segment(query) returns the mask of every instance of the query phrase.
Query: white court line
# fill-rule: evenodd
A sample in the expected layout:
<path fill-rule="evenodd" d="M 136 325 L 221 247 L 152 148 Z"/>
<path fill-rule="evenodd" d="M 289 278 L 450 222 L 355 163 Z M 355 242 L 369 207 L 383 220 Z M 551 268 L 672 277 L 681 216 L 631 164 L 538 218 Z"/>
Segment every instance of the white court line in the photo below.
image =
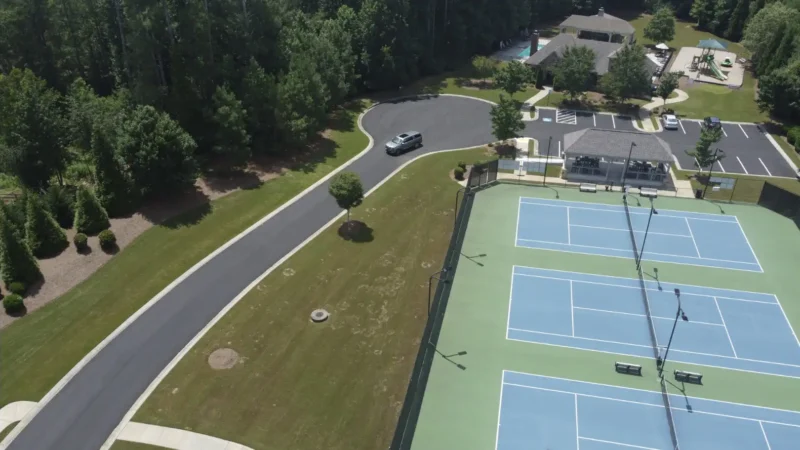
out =
<path fill-rule="evenodd" d="M 621 443 L 620 442 L 603 440 L 593 438 L 583 437 L 579 437 L 579 439 L 609 444 L 631 448 L 646 450 L 660 450 L 655 448 L 649 447 L 645 447 L 636 445 Z"/>
<path fill-rule="evenodd" d="M 614 120 L 614 115 L 611 115 L 613 128 L 616 129 L 615 118 Z"/>
<path fill-rule="evenodd" d="M 574 338 L 575 332 L 575 328 L 574 312 L 575 306 L 574 307 L 573 287 L 573 282 L 574 281 L 570 280 L 570 295 L 571 317 L 571 333 Z"/>
<path fill-rule="evenodd" d="M 596 114 L 593 113 L 592 115 L 593 117 L 594 128 L 595 127 L 597 126 L 596 121 Z"/>
<path fill-rule="evenodd" d="M 769 170 L 761 158 L 759 157 L 758 159 L 761 164 L 765 170 L 767 172 L 768 176 L 772 176 L 771 172 Z"/>
<path fill-rule="evenodd" d="M 568 245 L 571 245 L 571 235 L 570 228 L 571 230 L 570 221 L 570 207 L 568 206 L 566 207 L 567 217 L 567 227 L 568 241 Z"/>
<path fill-rule="evenodd" d="M 769 440 L 767 436 L 763 426 L 763 423 L 760 419 L 759 421 L 759 425 L 761 429 L 763 437 L 764 437 L 766 445 L 768 450 L 771 450 L 771 446 L 769 442 Z"/>
<path fill-rule="evenodd" d="M 743 228 L 738 220 L 738 216 L 733 216 L 738 226 L 740 232 L 744 238 L 750 249 L 751 253 L 755 259 L 757 264 L 758 265 L 761 272 L 763 272 L 763 269 L 754 250 L 751 245 Z M 777 296 L 776 299 L 777 301 Z"/>
<path fill-rule="evenodd" d="M 738 124 L 738 125 L 745 136 L 745 137 L 749 139 L 749 137 L 743 128 L 741 124 Z"/>
<path fill-rule="evenodd" d="M 681 120 L 678 121 L 678 122 L 683 132 L 683 134 L 686 134 L 686 131 L 683 125 Z"/>
<path fill-rule="evenodd" d="M 688 230 L 693 243 L 698 257 L 702 258 L 691 228 L 691 226 L 688 218 L 685 219 Z"/>
<path fill-rule="evenodd" d="M 726 172 L 724 168 L 721 163 L 722 162 L 718 160 L 717 163 L 719 166 L 722 172 L 724 173 Z"/>
<path fill-rule="evenodd" d="M 727 327 L 718 302 L 715 296 L 714 298 L 714 302 L 715 304 L 721 319 L 732 350 L 735 357 L 739 358 L 738 357 L 733 343 Z"/>
<path fill-rule="evenodd" d="M 729 137 L 728 136 L 724 128 L 725 127 L 720 126 L 722 127 L 720 127 L 725 137 Z"/>
<path fill-rule="evenodd" d="M 561 142 L 559 139 L 558 144 L 558 157 L 561 158 Z"/>
<path fill-rule="evenodd" d="M 669 211 L 677 213 L 681 213 L 681 211 L 662 209 L 659 208 L 659 216 L 664 217 L 677 218 L 682 219 L 689 216 L 692 220 L 698 220 L 714 222 L 730 223 L 734 223 L 736 220 L 726 220 L 700 217 L 690 216 L 680 214 L 674 215 L 664 213 L 661 211 Z M 569 206 L 570 208 L 591 211 L 605 212 L 621 214 L 625 214 L 624 210 L 621 206 L 611 205 L 607 205 L 619 209 L 606 209 L 587 206 Z M 557 208 L 566 208 L 566 205 L 551 204 L 534 201 L 523 201 L 522 199 L 529 200 L 539 200 L 521 196 L 521 203 L 529 205 L 543 206 Z M 631 215 L 638 215 L 649 216 L 649 208 L 646 212 L 631 211 Z M 592 204 L 582 202 L 560 201 L 564 203 L 572 203 L 588 205 Z M 711 216 L 719 216 L 714 214 L 694 213 L 695 214 L 701 214 Z M 633 207 L 634 210 L 639 207 Z"/>
<path fill-rule="evenodd" d="M 515 234 L 515 243 L 519 241 L 519 236 L 518 238 L 519 233 L 520 223 L 521 209 L 522 201 L 520 201 L 518 205 L 517 220 Z"/>
<path fill-rule="evenodd" d="M 562 242 L 558 242 L 538 240 L 520 238 L 519 241 L 528 242 L 534 242 L 547 244 L 564 245 L 568 245 L 572 247 L 593 248 L 621 252 L 629 252 L 631 249 L 620 249 L 612 247 L 605 247 L 576 244 L 566 244 Z M 667 256 L 681 258 L 686 258 L 696 260 L 700 260 L 741 264 L 752 264 L 746 262 L 721 259 L 714 258 L 696 257 L 685 255 L 679 255 L 656 252 L 648 252 L 649 255 Z M 672 262 L 676 264 L 680 262 Z M 604 256 L 603 254 L 598 256 Z"/>
<path fill-rule="evenodd" d="M 572 309 L 578 309 L 606 313 L 613 314 L 626 315 L 646 318 L 647 316 L 645 314 L 641 314 L 624 312 L 609 310 L 600 309 L 585 307 L 576 306 Z M 722 327 L 722 324 L 718 324 L 706 322 L 692 320 L 691 323 L 696 324 Z M 652 319 L 655 319 L 673 321 L 675 318 L 667 317 L 655 316 L 651 316 Z"/>
<path fill-rule="evenodd" d="M 580 441 L 579 426 L 578 403 L 578 394 L 574 393 L 575 414 L 576 436 L 576 446 L 577 444 L 576 450 L 580 450 Z"/>
<path fill-rule="evenodd" d="M 572 336 L 563 334 L 530 330 L 514 328 L 509 328 L 510 330 L 525 333 L 546 335 L 576 339 L 590 341 L 622 345 L 636 347 L 652 349 L 652 345 L 646 345 L 622 342 L 577 336 Z M 670 351 L 694 355 L 707 356 L 716 358 L 733 359 L 737 360 L 785 367 L 800 368 L 800 365 L 760 360 L 722 355 L 711 353 L 699 352 L 679 349 L 673 347 Z M 694 362 L 690 364 L 704 365 L 705 364 Z M 541 343 L 537 341 L 532 343 Z"/>
<path fill-rule="evenodd" d="M 744 170 L 745 174 L 749 174 L 749 173 L 742 162 L 738 156 L 736 156 L 736 158 L 743 170 Z"/>
<path fill-rule="evenodd" d="M 499 440 L 500 426 L 502 410 L 502 406 L 503 392 L 505 384 L 506 384 L 504 380 L 505 374 L 504 370 L 501 379 L 501 386 L 499 406 L 498 413 L 497 428 L 496 435 L 495 450 L 498 450 Z"/>
<path fill-rule="evenodd" d="M 542 204 L 548 204 L 547 201 L 558 203 L 557 205 L 550 204 L 552 206 L 563 206 L 559 204 L 565 204 L 584 205 L 588 207 L 601 206 L 606 206 L 612 208 L 613 211 L 624 211 L 623 206 L 614 204 L 602 204 L 579 201 L 565 200 L 551 200 L 535 197 L 520 196 L 520 200 L 527 203 L 546 202 Z M 661 215 L 663 211 L 667 211 L 680 214 L 680 218 L 687 214 L 690 214 L 692 218 L 701 218 L 698 216 L 723 217 L 736 217 L 731 215 L 732 216 L 717 214 L 685 211 L 681 210 L 675 210 L 664 208 L 659 208 L 659 215 Z M 641 214 L 649 214 L 650 207 L 631 207 L 631 209 L 635 210 L 637 209 L 646 211 Z M 724 220 L 731 222 L 735 220 Z M 704 219 L 707 220 L 715 220 L 713 219 Z"/>
<path fill-rule="evenodd" d="M 595 229 L 599 229 L 612 231 L 629 232 L 628 228 L 624 229 L 608 227 L 604 227 L 587 225 L 572 225 L 570 226 L 577 227 Z M 650 231 L 648 234 L 661 235 L 679 237 L 683 237 L 687 238 L 691 236 L 685 235 Z M 639 230 L 632 230 L 636 233 L 645 233 L 645 231 Z"/>
<path fill-rule="evenodd" d="M 639 392 L 643 392 L 651 394 L 659 394 L 655 391 L 628 387 L 607 385 L 599 383 L 586 381 L 580 381 L 557 377 L 537 374 L 533 374 L 511 370 L 504 370 L 503 373 L 509 372 L 527 376 L 533 376 L 537 377 L 563 381 L 568 381 L 575 384 L 585 384 L 599 386 L 606 388 L 611 387 L 622 390 Z M 724 404 L 742 406 L 755 409 L 781 412 L 796 415 L 800 414 L 798 411 L 747 404 L 728 401 L 716 400 L 697 397 L 688 397 L 689 399 L 712 403 Z M 763 421 L 769 423 L 782 424 L 777 422 Z M 798 425 L 785 424 L 793 427 Z M 671 396 L 675 396 L 675 394 L 668 394 Z M 526 385 L 520 385 L 522 388 Z M 633 355 L 625 355 L 628 356 L 635 356 Z"/>
<path fill-rule="evenodd" d="M 513 300 L 514 280 L 514 274 L 512 270 L 510 290 L 508 305 L 507 319 L 506 334 L 506 339 L 508 339 L 508 332 L 510 328 L 510 321 L 512 305 Z"/>
<path fill-rule="evenodd" d="M 640 290 L 640 286 L 632 286 L 598 282 L 545 276 L 539 275 L 520 273 L 515 273 L 512 275 L 518 276 L 556 280 L 561 281 L 571 281 L 579 283 L 605 286 Z M 688 294 L 684 292 L 684 296 L 688 295 L 698 297 L 713 298 L 761 304 L 776 306 L 779 305 L 778 301 L 772 302 L 734 298 L 733 297 L 717 296 L 706 294 L 694 293 L 690 292 Z M 663 292 L 657 289 L 644 289 L 649 292 Z M 675 284 L 684 287 L 699 287 L 701 286 L 696 286 L 680 284 Z M 607 278 L 616 278 L 627 279 L 627 278 L 604 276 Z M 749 292 L 747 291 L 737 291 L 740 292 Z M 635 281 L 634 279 L 630 279 L 628 280 Z"/>

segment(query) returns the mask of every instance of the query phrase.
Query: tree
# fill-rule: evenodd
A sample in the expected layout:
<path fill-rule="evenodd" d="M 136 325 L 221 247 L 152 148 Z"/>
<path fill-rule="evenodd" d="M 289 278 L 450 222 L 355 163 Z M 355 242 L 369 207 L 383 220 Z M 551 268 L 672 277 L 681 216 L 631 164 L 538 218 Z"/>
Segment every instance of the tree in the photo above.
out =
<path fill-rule="evenodd" d="M 780 22 L 777 26 L 777 31 L 775 32 L 770 40 L 766 45 L 764 55 L 775 55 L 780 47 L 787 30 L 789 29 L 789 25 Z M 754 59 L 755 65 L 755 71 L 758 76 L 762 76 L 770 73 L 771 69 L 774 69 L 773 60 L 775 58 L 769 57 L 759 58 Z"/>
<path fill-rule="evenodd" d="M 778 117 L 795 121 L 800 121 L 800 60 L 796 60 L 788 65 L 762 77 L 759 81 L 759 96 L 757 100 L 759 107 L 762 111 L 769 111 Z"/>
<path fill-rule="evenodd" d="M 669 97 L 679 86 L 680 78 L 685 74 L 682 72 L 667 72 L 661 76 L 660 83 L 655 92 L 658 97 L 662 98 L 664 105 Z"/>
<path fill-rule="evenodd" d="M 213 148 L 214 153 L 224 158 L 228 166 L 235 169 L 242 168 L 247 162 L 251 155 L 250 144 L 250 137 L 247 131 L 247 114 L 242 104 L 227 87 L 219 86 L 213 96 L 215 111 L 213 119 L 216 126 L 215 141 Z"/>
<path fill-rule="evenodd" d="M 674 40 L 675 30 L 675 23 L 673 10 L 668 6 L 661 6 L 656 12 L 650 21 L 644 29 L 644 36 L 652 41 L 657 43 L 664 42 L 668 42 Z"/>
<path fill-rule="evenodd" d="M 278 88 L 278 112 L 284 139 L 289 142 L 297 143 L 306 141 L 321 129 L 325 115 L 329 96 L 310 54 L 299 54 L 293 56 L 289 71 L 284 77 Z"/>
<path fill-rule="evenodd" d="M 29 286 L 42 277 L 38 265 L 24 239 L 20 239 L 13 226 L 9 221 L 5 214 L 0 214 L 0 276 L 7 287 L 13 282 L 21 282 Z"/>
<path fill-rule="evenodd" d="M 651 88 L 651 76 L 647 69 L 645 51 L 640 45 L 628 45 L 621 48 L 610 61 L 609 72 L 602 78 L 602 85 L 605 92 L 625 103 L 626 99 L 648 95 Z"/>
<path fill-rule="evenodd" d="M 51 176 L 60 176 L 64 168 L 65 156 L 62 138 L 62 127 L 59 94 L 46 86 L 45 81 L 37 77 L 28 69 L 22 70 L 14 68 L 9 74 L 0 76 L 0 121 L 0 170 L 18 177 L 25 186 L 35 189 L 45 188 L 49 184 Z"/>
<path fill-rule="evenodd" d="M 67 229 L 73 227 L 74 215 L 74 196 L 62 186 L 56 185 L 50 185 L 46 193 L 46 201 L 48 209 L 51 214 L 62 228 Z"/>
<path fill-rule="evenodd" d="M 254 152 L 263 152 L 273 147 L 278 139 L 277 120 L 277 107 L 278 99 L 277 86 L 274 76 L 268 74 L 253 58 L 247 68 L 243 82 L 242 103 L 246 110 L 248 132 L 252 139 L 252 148 Z"/>
<path fill-rule="evenodd" d="M 691 7 L 690 16 L 697 21 L 698 28 L 703 29 L 708 29 L 714 17 L 715 11 L 715 7 L 717 0 L 694 0 Z"/>
<path fill-rule="evenodd" d="M 485 56 L 479 55 L 473 57 L 471 61 L 471 65 L 474 73 L 476 77 L 482 80 L 485 80 L 493 76 L 496 66 L 495 62 L 490 58 Z"/>
<path fill-rule="evenodd" d="M 531 82 L 532 76 L 531 69 L 527 67 L 522 63 L 518 61 L 512 61 L 499 69 L 495 74 L 495 86 L 503 90 L 512 96 L 517 92 L 523 91 L 526 83 Z"/>
<path fill-rule="evenodd" d="M 133 180 L 125 169 L 117 151 L 116 135 L 111 130 L 96 122 L 93 127 L 91 139 L 91 150 L 95 165 L 96 195 L 101 205 L 111 217 L 119 217 L 130 213 L 137 206 L 139 197 L 134 187 Z"/>
<path fill-rule="evenodd" d="M 30 195 L 28 198 L 27 211 L 27 217 L 25 230 L 26 242 L 28 247 L 36 258 L 44 258 L 54 256 L 58 254 L 68 246 L 68 242 L 65 234 L 51 214 L 44 206 L 36 195 Z"/>
<path fill-rule="evenodd" d="M 787 6 L 781 2 L 770 2 L 754 16 L 747 25 L 743 34 L 742 45 L 753 53 L 753 60 L 757 65 L 762 57 L 768 57 L 770 54 L 767 47 L 782 28 L 784 26 L 800 22 L 800 11 Z"/>
<path fill-rule="evenodd" d="M 356 173 L 348 171 L 344 171 L 333 177 L 329 186 L 329 192 L 334 198 L 340 208 L 347 210 L 347 222 L 350 222 L 350 209 L 356 207 L 362 203 L 364 196 L 363 186 L 359 177 Z"/>
<path fill-rule="evenodd" d="M 738 0 L 729 20 L 728 27 L 725 33 L 726 38 L 733 41 L 738 41 L 741 39 L 744 27 L 748 17 L 750 9 L 750 0 Z"/>
<path fill-rule="evenodd" d="M 686 151 L 687 154 L 695 159 L 698 169 L 702 169 L 710 166 L 714 163 L 724 158 L 724 154 L 720 152 L 715 153 L 715 152 L 711 150 L 711 146 L 718 142 L 722 136 L 722 130 L 719 128 L 704 128 L 701 133 L 701 135 L 693 151 Z"/>
<path fill-rule="evenodd" d="M 166 114 L 150 106 L 137 106 L 121 126 L 118 144 L 119 154 L 128 170 L 139 194 L 144 198 L 171 194 L 183 191 L 193 185 L 196 180 L 197 166 L 194 156 L 196 145 L 193 139 L 173 120 Z"/>
<path fill-rule="evenodd" d="M 519 103 L 511 98 L 501 94 L 499 104 L 492 106 L 490 114 L 492 123 L 493 134 L 499 141 L 504 141 L 518 136 L 518 133 L 524 129 L 525 125 L 522 120 L 522 116 Z"/>
<path fill-rule="evenodd" d="M 555 86 L 566 91 L 573 100 L 583 94 L 588 88 L 594 69 L 595 54 L 594 51 L 584 46 L 570 46 L 565 50 L 561 59 L 555 66 Z"/>
<path fill-rule="evenodd" d="M 110 228 L 110 223 L 107 213 L 100 203 L 94 192 L 85 187 L 80 187 L 76 193 L 75 216 L 74 223 L 77 231 L 88 235 L 97 235 L 100 231 Z"/>
<path fill-rule="evenodd" d="M 798 54 L 798 49 L 800 49 L 800 38 L 797 37 L 800 35 L 800 24 L 792 24 L 787 26 L 783 33 L 779 44 L 775 51 L 769 53 L 770 56 L 767 61 L 766 67 L 762 73 L 767 74 L 771 73 L 780 68 L 785 66 L 794 54 Z"/>

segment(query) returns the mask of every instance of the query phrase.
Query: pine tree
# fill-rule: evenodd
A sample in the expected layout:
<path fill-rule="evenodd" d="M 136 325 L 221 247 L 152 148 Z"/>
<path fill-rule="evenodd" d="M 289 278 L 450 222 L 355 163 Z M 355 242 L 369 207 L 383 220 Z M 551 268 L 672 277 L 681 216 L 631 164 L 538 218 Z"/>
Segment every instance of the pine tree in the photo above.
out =
<path fill-rule="evenodd" d="M 800 32 L 800 27 L 796 23 L 785 27 L 780 43 L 775 51 L 770 54 L 764 74 L 768 74 L 786 65 L 794 53 L 796 46 L 795 40 Z"/>
<path fill-rule="evenodd" d="M 13 282 L 23 282 L 27 287 L 42 277 L 37 263 L 33 255 L 23 239 L 19 239 L 19 237 L 5 214 L 0 214 L 0 276 L 7 287 Z"/>
<path fill-rule="evenodd" d="M 92 131 L 91 142 L 92 152 L 94 156 L 97 197 L 103 207 L 111 217 L 118 217 L 130 213 L 137 203 L 137 198 L 131 178 L 124 170 L 116 152 L 116 148 L 108 130 L 96 125 Z"/>
<path fill-rule="evenodd" d="M 109 228 L 110 225 L 107 213 L 93 192 L 85 187 L 81 187 L 78 191 L 76 196 L 75 215 L 75 226 L 77 231 L 89 235 L 96 235 L 101 231 Z"/>
<path fill-rule="evenodd" d="M 68 242 L 65 234 L 56 221 L 36 195 L 29 195 L 27 205 L 27 217 L 25 229 L 25 236 L 28 247 L 33 254 L 38 258 L 44 258 L 54 256 L 58 254 L 68 246 Z"/>
<path fill-rule="evenodd" d="M 213 96 L 213 100 L 215 111 L 213 118 L 216 129 L 213 151 L 224 159 L 230 168 L 240 168 L 244 166 L 251 155 L 250 144 L 250 137 L 247 131 L 247 114 L 242 104 L 231 90 L 223 86 L 219 86 Z"/>
<path fill-rule="evenodd" d="M 748 17 L 750 9 L 750 0 L 738 0 L 738 1 L 731 15 L 727 30 L 726 29 L 725 37 L 733 41 L 738 41 L 741 39 L 744 27 Z"/>

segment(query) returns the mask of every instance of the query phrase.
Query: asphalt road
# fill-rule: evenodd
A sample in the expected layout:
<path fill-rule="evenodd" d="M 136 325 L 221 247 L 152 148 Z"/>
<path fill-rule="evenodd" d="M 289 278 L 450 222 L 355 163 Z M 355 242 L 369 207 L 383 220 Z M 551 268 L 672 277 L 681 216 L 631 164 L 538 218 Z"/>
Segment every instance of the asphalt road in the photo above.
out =
<path fill-rule="evenodd" d="M 92 450 L 100 447 L 146 388 L 185 345 L 227 304 L 243 289 L 286 254 L 334 217 L 341 211 L 327 192 L 328 184 L 324 183 L 222 252 L 174 288 L 100 351 L 39 413 L 8 447 L 13 450 Z M 492 141 L 489 113 L 490 105 L 484 102 L 457 97 L 441 97 L 378 106 L 364 116 L 363 126 L 375 139 L 375 147 L 346 169 L 360 173 L 365 189 L 370 189 L 405 162 L 419 154 L 448 149 L 476 146 Z M 424 147 L 398 157 L 385 155 L 383 143 L 394 135 L 410 130 L 421 131 L 424 137 Z"/>

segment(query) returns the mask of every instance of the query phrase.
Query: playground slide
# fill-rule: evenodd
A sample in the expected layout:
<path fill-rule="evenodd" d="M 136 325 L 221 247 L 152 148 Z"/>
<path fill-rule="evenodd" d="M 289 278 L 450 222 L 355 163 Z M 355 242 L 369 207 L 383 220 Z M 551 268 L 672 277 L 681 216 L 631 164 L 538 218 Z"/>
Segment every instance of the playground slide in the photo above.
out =
<path fill-rule="evenodd" d="M 721 69 L 719 67 L 716 62 L 712 59 L 708 60 L 709 66 L 716 77 L 717 78 L 723 81 L 726 81 L 728 77 L 722 73 Z"/>

